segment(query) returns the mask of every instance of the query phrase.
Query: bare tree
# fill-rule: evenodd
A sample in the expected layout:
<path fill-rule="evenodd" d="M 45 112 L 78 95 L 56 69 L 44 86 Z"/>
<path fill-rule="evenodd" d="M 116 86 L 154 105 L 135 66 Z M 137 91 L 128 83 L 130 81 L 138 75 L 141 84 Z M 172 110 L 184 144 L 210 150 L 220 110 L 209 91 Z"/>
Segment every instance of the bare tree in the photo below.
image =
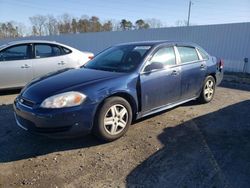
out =
<path fill-rule="evenodd" d="M 58 26 L 59 33 L 63 34 L 67 33 L 71 33 L 72 29 L 71 28 L 71 23 L 72 17 L 68 14 L 66 13 L 64 14 L 59 17 L 59 21 Z"/>
<path fill-rule="evenodd" d="M 46 32 L 47 35 L 57 35 L 58 33 L 58 23 L 56 18 L 52 15 L 47 15 L 47 19 L 45 24 Z"/>
<path fill-rule="evenodd" d="M 46 21 L 47 21 L 47 17 L 42 15 L 37 15 L 29 18 L 32 25 L 32 28 L 33 26 L 36 30 L 38 35 L 41 36 L 44 34 Z"/>
<path fill-rule="evenodd" d="M 163 27 L 163 23 L 158 19 L 153 18 L 145 20 L 145 24 L 146 22 L 148 24 L 150 28 L 159 28 Z"/>
<path fill-rule="evenodd" d="M 178 20 L 175 22 L 175 26 L 187 26 L 187 20 Z"/>
<path fill-rule="evenodd" d="M 39 34 L 35 26 L 32 26 L 32 36 L 36 36 L 39 35 Z"/>
<path fill-rule="evenodd" d="M 17 32 L 19 37 L 22 36 L 28 35 L 27 34 L 27 28 L 25 24 L 21 23 L 17 23 L 15 24 L 17 28 Z"/>

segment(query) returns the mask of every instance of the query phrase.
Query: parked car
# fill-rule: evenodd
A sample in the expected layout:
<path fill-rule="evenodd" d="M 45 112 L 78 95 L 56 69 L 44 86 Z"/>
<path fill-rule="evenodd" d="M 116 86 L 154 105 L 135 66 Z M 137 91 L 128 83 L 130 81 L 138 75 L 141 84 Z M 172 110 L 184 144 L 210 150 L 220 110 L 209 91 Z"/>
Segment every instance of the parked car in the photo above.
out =
<path fill-rule="evenodd" d="M 55 42 L 49 41 L 27 40 L 22 41 L 17 41 L 9 43 L 0 47 L 0 89 L 21 88 L 26 84 L 33 79 L 52 72 L 67 68 L 78 68 L 84 64 L 92 58 L 93 58 L 93 53 L 87 52 L 82 52 L 74 48 Z"/>
<path fill-rule="evenodd" d="M 223 65 L 196 44 L 180 42 L 160 41 L 154 41 L 152 42 L 141 42 L 122 44 L 111 47 L 99 54 L 80 69 L 68 70 L 62 73 L 58 73 L 33 81 L 22 90 L 19 96 L 15 99 L 14 106 L 16 120 L 18 125 L 26 130 L 54 136 L 70 136 L 92 132 L 100 138 L 106 141 L 112 141 L 122 136 L 128 129 L 132 121 L 160 111 L 165 110 L 189 101 L 197 99 L 203 103 L 209 102 L 213 99 L 215 91 L 215 86 L 221 82 L 223 75 Z"/>

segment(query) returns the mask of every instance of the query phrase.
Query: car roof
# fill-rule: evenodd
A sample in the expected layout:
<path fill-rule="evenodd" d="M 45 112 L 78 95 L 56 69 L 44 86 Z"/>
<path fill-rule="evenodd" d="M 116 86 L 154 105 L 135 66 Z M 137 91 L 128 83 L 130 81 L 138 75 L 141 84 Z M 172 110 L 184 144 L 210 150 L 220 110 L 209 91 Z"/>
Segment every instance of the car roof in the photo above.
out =
<path fill-rule="evenodd" d="M 194 43 L 190 42 L 181 41 L 167 40 L 155 40 L 151 41 L 140 41 L 134 42 L 122 43 L 115 46 L 131 45 L 145 45 L 154 46 L 168 44 L 182 45 L 193 46 L 198 47 L 198 45 Z"/>
<path fill-rule="evenodd" d="M 71 49 L 75 49 L 71 47 L 61 43 L 55 41 L 41 40 L 16 40 L 18 41 L 13 41 L 6 43 L 8 44 L 3 45 L 3 47 L 8 47 L 14 45 L 24 44 L 29 43 L 40 43 L 51 44 L 60 45 Z"/>
<path fill-rule="evenodd" d="M 9 45 L 13 45 L 27 43 L 58 43 L 56 41 L 52 41 L 42 40 L 16 40 L 18 41 L 13 41 L 6 43 Z"/>

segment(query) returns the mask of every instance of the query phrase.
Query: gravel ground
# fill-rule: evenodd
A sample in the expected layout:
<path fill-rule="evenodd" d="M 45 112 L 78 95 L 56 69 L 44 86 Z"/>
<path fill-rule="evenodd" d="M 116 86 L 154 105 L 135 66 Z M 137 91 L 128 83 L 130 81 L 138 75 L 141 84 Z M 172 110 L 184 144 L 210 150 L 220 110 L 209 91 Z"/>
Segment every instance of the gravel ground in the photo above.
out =
<path fill-rule="evenodd" d="M 133 124 L 125 136 L 115 142 L 104 144 L 91 135 L 82 138 L 65 140 L 59 139 L 52 139 L 27 133 L 16 126 L 12 109 L 12 104 L 17 92 L 9 92 L 1 93 L 0 100 L 0 187 L 77 187 L 207 187 L 250 187 L 250 89 L 250 85 L 244 85 L 227 83 L 218 88 L 214 99 L 210 104 L 200 105 L 196 102 L 192 102 L 144 119 Z"/>

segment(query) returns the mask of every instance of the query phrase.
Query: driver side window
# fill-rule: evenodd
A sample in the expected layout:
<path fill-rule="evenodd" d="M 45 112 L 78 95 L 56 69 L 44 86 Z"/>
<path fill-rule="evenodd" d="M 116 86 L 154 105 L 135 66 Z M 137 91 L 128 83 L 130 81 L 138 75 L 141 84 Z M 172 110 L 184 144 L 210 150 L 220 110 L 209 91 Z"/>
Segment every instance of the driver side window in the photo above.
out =
<path fill-rule="evenodd" d="M 164 67 L 165 66 L 174 65 L 176 64 L 176 59 L 174 49 L 173 47 L 164 47 L 160 49 L 155 53 L 150 61 L 152 63 L 162 63 Z"/>

